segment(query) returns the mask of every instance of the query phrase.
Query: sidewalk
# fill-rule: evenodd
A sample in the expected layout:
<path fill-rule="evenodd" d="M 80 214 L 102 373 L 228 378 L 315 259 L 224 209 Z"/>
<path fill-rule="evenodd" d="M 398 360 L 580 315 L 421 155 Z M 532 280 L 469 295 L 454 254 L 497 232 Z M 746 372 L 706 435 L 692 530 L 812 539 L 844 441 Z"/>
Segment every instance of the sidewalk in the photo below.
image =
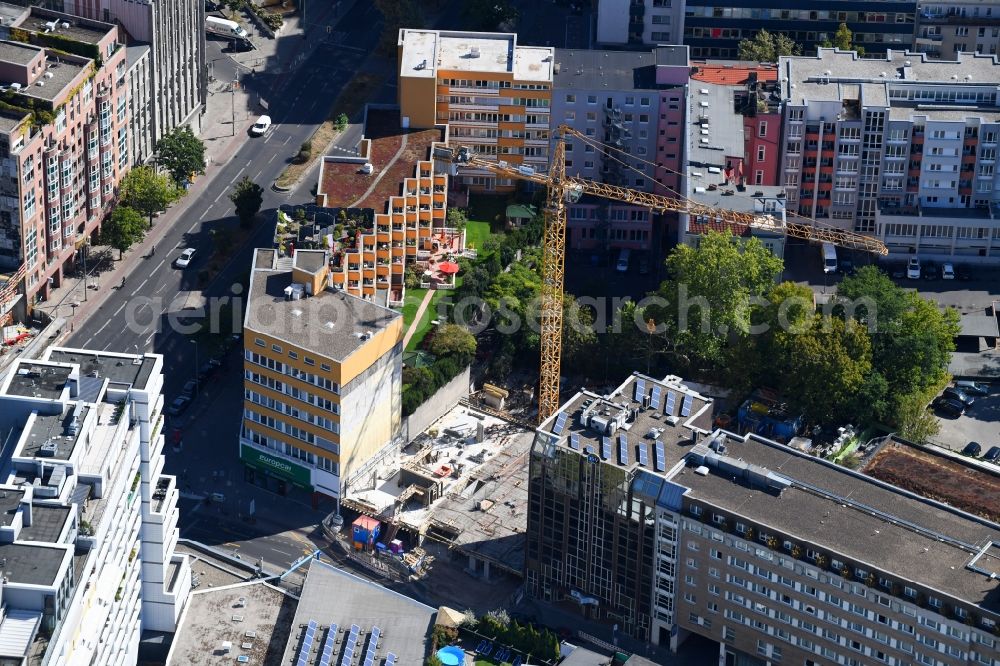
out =
<path fill-rule="evenodd" d="M 233 95 L 230 82 L 210 82 L 206 110 L 201 120 L 202 130 L 200 137 L 205 143 L 206 170 L 191 186 L 183 198 L 176 202 L 156 219 L 153 227 L 142 240 L 124 253 L 122 260 L 117 260 L 117 251 L 101 246 L 92 246 L 89 254 L 92 258 L 104 250 L 109 250 L 115 259 L 109 267 L 106 261 L 97 280 L 88 277 L 87 284 L 98 284 L 98 289 L 88 288 L 84 298 L 83 278 L 64 278 L 62 285 L 52 290 L 47 301 L 37 306 L 55 318 L 64 317 L 68 325 L 63 325 L 61 339 L 52 341 L 57 345 L 71 335 L 77 323 L 82 323 L 95 313 L 110 292 L 121 284 L 122 277 L 126 277 L 126 288 L 130 288 L 127 278 L 145 261 L 145 257 L 175 223 L 184 217 L 212 182 L 218 172 L 232 157 L 247 138 L 247 131 L 258 115 L 253 100 L 259 96 L 241 86 Z M 298 15 L 289 19 L 276 39 L 258 36 L 255 41 L 259 46 L 258 50 L 230 57 L 244 68 L 249 68 L 239 60 L 262 59 L 266 62 L 280 53 L 284 53 L 283 59 L 298 65 L 328 36 L 325 31 L 314 31 L 303 40 Z M 88 263 L 88 274 L 93 276 L 95 267 Z M 286 79 L 271 94 L 279 94 Z M 234 107 L 236 119 L 235 131 L 232 124 Z"/>

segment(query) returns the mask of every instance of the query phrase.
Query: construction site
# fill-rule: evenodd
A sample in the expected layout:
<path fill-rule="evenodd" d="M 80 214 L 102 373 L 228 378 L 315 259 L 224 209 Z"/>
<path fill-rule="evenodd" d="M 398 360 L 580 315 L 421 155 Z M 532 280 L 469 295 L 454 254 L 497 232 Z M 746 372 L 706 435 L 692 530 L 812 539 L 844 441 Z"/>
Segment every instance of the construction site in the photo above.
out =
<path fill-rule="evenodd" d="M 405 565 L 410 574 L 418 578 L 426 576 L 443 554 L 477 578 L 488 580 L 507 574 L 520 578 L 523 569 L 528 493 L 527 486 L 529 455 L 534 433 L 528 429 L 461 404 L 439 419 L 401 451 L 398 465 L 389 478 L 380 478 L 374 488 L 358 491 L 341 503 L 348 521 L 351 512 L 357 515 L 352 533 L 352 547 Z"/>

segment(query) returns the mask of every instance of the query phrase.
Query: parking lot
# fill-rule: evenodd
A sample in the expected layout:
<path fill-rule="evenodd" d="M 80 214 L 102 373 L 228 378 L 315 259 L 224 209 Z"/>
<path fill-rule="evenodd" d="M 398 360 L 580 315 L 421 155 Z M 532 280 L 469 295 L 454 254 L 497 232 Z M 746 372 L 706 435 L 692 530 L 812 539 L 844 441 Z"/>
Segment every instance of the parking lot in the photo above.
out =
<path fill-rule="evenodd" d="M 957 418 L 951 418 L 939 414 L 940 432 L 931 440 L 936 444 L 955 451 L 961 451 L 969 441 L 981 443 L 983 454 L 992 446 L 1000 446 L 1000 383 L 992 383 L 989 395 L 983 396 L 975 396 L 975 403 L 966 410 L 965 414 Z"/>

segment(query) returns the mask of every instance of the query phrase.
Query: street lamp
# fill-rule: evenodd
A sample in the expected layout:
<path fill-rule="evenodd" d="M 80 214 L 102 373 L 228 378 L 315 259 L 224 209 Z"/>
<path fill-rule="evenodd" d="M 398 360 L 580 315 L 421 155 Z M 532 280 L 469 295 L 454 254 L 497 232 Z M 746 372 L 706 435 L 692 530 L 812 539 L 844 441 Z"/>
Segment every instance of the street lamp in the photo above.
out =
<path fill-rule="evenodd" d="M 188 341 L 194 345 L 195 355 L 195 371 L 194 375 L 195 385 L 195 395 L 200 394 L 200 384 L 198 376 L 199 363 L 198 358 L 198 343 L 196 339 L 192 339 Z"/>

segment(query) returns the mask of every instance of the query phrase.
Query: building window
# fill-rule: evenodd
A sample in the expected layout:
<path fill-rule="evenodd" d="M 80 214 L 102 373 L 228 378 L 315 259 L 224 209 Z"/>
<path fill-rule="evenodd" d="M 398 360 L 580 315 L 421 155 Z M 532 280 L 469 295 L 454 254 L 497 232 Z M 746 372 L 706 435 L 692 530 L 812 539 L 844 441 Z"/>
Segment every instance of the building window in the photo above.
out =
<path fill-rule="evenodd" d="M 265 347 L 265 342 L 263 339 L 257 338 L 255 340 L 255 344 L 260 347 Z"/>
<path fill-rule="evenodd" d="M 282 352 L 282 348 L 278 345 L 276 344 L 272 344 L 271 347 L 272 351 L 277 352 L 275 353 L 280 353 Z"/>
<path fill-rule="evenodd" d="M 766 137 L 768 123 L 765 121 L 760 121 L 758 129 L 758 137 Z"/>
<path fill-rule="evenodd" d="M 306 365 L 313 366 L 315 365 L 315 360 L 309 357 L 304 357 L 304 361 Z"/>
<path fill-rule="evenodd" d="M 320 367 L 322 371 L 329 372 L 331 371 L 331 366 L 328 364 L 323 363 Z"/>
<path fill-rule="evenodd" d="M 298 354 L 295 352 L 290 350 L 288 353 L 290 359 L 294 359 L 292 360 L 298 359 Z"/>
<path fill-rule="evenodd" d="M 766 146 L 758 146 L 757 153 L 757 162 L 761 162 L 765 160 L 766 150 Z"/>
<path fill-rule="evenodd" d="M 575 95 L 571 94 L 567 94 L 566 97 L 566 102 L 569 103 L 575 103 L 576 99 Z"/>

